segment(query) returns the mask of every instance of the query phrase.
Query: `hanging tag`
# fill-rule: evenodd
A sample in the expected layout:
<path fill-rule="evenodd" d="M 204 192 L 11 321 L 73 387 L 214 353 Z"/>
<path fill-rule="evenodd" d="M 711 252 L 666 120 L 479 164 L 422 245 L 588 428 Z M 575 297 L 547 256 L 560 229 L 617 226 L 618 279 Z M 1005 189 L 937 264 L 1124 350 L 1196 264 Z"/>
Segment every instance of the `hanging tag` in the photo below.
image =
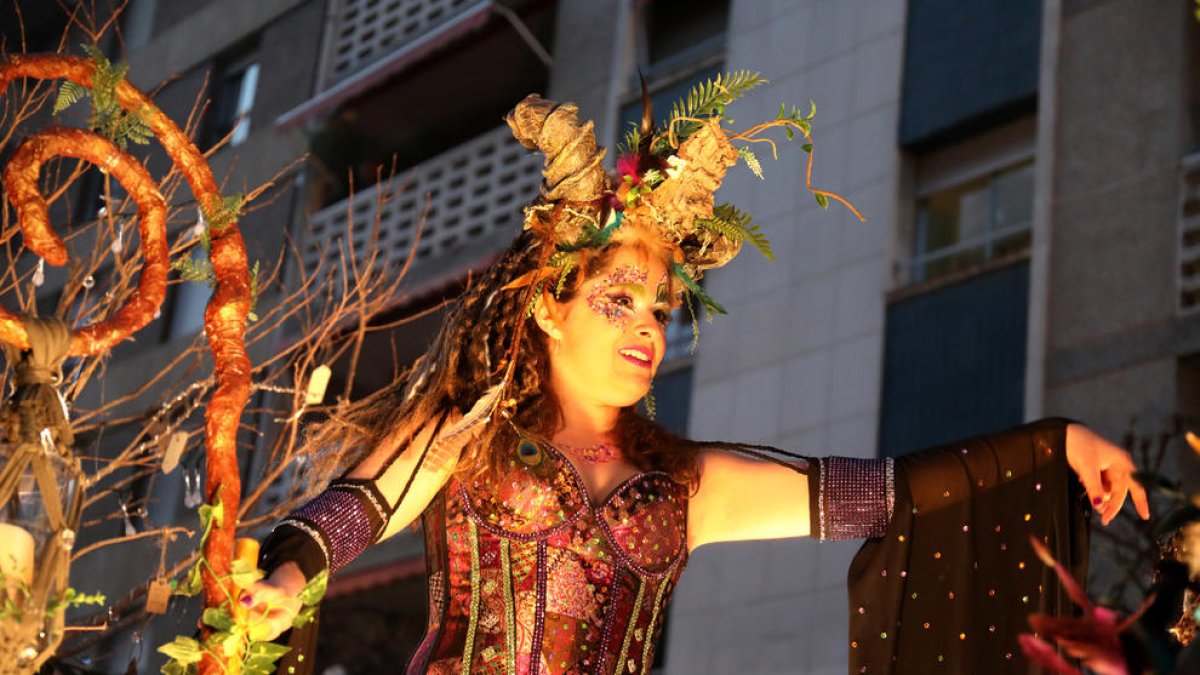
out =
<path fill-rule="evenodd" d="M 40 258 L 32 277 L 32 284 L 36 287 L 41 287 L 45 281 L 45 260 Z"/>
<path fill-rule="evenodd" d="M 305 401 L 306 405 L 317 405 L 322 403 L 331 375 L 331 369 L 326 365 L 322 364 L 313 370 L 311 374 L 306 392 Z"/>
<path fill-rule="evenodd" d="M 171 590 L 168 582 L 160 578 L 156 578 L 149 583 L 145 608 L 148 613 L 155 614 L 165 614 L 167 610 L 168 604 L 171 594 Z"/>
<path fill-rule="evenodd" d="M 161 469 L 164 474 L 170 474 L 178 465 L 181 455 L 186 448 L 189 435 L 183 431 L 175 431 L 168 437 L 163 457 Z"/>

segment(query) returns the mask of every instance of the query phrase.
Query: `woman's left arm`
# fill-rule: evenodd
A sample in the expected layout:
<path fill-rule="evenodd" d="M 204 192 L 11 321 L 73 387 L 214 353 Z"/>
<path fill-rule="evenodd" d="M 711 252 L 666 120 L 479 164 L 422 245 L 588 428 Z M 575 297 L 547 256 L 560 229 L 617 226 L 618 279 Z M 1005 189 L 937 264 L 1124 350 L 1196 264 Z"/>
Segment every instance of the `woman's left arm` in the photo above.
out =
<path fill-rule="evenodd" d="M 817 466 L 789 468 L 778 464 L 741 457 L 717 450 L 702 451 L 699 460 L 700 475 L 699 486 L 688 505 L 688 545 L 690 551 L 706 543 L 809 536 L 812 529 L 809 471 L 827 470 Z M 1065 448 L 1068 464 L 1082 484 L 1105 526 L 1119 513 L 1127 497 L 1131 498 L 1139 515 L 1144 519 L 1150 517 L 1146 492 L 1133 478 L 1135 467 L 1128 453 L 1081 424 L 1071 423 L 1066 426 Z M 869 465 L 876 461 L 882 466 L 885 460 L 844 460 L 840 463 Z M 884 511 L 885 495 L 859 495 L 878 498 L 876 510 Z M 852 510 L 862 513 L 863 503 L 855 503 Z M 879 516 L 885 526 L 888 515 L 880 512 Z M 836 501 L 844 501 L 847 495 L 843 494 Z M 856 467 L 850 466 L 845 470 L 856 471 Z M 882 467 L 877 473 L 886 474 Z"/>
<path fill-rule="evenodd" d="M 707 543 L 807 536 L 810 532 L 808 479 L 801 466 L 795 469 L 769 462 L 742 457 L 718 450 L 704 450 L 699 457 L 700 479 L 698 489 L 688 502 L 688 548 L 692 550 Z"/>

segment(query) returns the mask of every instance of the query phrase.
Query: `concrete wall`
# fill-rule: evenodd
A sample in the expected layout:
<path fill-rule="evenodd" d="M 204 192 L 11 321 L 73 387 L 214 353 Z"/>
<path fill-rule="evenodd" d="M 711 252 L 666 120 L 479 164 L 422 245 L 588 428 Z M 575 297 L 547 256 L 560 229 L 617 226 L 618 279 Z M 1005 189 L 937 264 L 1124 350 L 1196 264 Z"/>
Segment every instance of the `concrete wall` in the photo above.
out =
<path fill-rule="evenodd" d="M 888 288 L 900 175 L 897 135 L 905 3 L 733 1 L 726 68 L 760 70 L 772 82 L 729 111 L 744 126 L 775 115 L 781 102 L 806 106 L 811 98 L 819 109 L 814 125 L 814 185 L 847 196 L 869 219 L 862 224 L 836 203 L 824 212 L 804 187 L 804 156 L 796 145 L 781 145 L 781 162 L 772 162 L 765 147 L 757 149 L 767 176 L 761 182 L 742 167 L 732 170 L 718 197 L 749 209 L 774 244 L 779 262 L 767 262 L 751 249 L 708 278 L 710 291 L 731 313 L 701 326 L 691 420 L 693 437 L 765 443 L 808 454 L 875 455 L 883 334 L 884 296 Z M 716 545 L 697 550 L 685 573 L 670 613 L 666 673 L 844 673 L 847 649 L 846 569 L 857 544 L 822 544 L 805 540 Z"/>
<path fill-rule="evenodd" d="M 1179 342 L 1183 325 L 1175 317 L 1179 164 L 1185 139 L 1185 30 L 1188 17 L 1181 3 L 1143 3 L 1130 0 L 1068 2 L 1064 5 L 1056 82 L 1055 168 L 1048 301 L 1046 412 L 1087 418 L 1111 435 L 1121 432 L 1134 415 L 1163 416 L 1173 411 L 1175 400 L 1175 357 L 1200 347 Z"/>

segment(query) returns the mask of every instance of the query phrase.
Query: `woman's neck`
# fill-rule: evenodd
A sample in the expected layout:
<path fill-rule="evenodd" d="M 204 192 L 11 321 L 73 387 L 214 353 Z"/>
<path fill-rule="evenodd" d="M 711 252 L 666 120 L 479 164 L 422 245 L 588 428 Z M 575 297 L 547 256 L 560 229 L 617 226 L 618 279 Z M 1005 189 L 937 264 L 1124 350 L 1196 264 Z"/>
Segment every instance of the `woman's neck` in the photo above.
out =
<path fill-rule="evenodd" d="M 563 423 L 554 436 L 555 440 L 577 445 L 587 445 L 607 439 L 609 435 L 616 425 L 620 411 L 618 407 L 589 405 L 576 401 L 567 401 L 559 400 Z"/>

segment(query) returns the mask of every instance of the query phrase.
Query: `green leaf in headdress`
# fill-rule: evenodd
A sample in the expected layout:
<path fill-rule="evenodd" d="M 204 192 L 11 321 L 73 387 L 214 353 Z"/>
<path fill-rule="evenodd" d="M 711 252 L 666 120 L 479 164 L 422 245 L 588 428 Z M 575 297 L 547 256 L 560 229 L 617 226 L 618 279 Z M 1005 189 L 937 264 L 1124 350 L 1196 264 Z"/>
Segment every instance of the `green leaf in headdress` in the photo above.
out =
<path fill-rule="evenodd" d="M 680 263 L 672 263 L 672 270 L 676 277 L 680 279 L 689 293 L 696 297 L 707 310 L 714 314 L 728 314 L 727 310 L 708 295 L 705 292 L 702 287 L 694 281 Z"/>

